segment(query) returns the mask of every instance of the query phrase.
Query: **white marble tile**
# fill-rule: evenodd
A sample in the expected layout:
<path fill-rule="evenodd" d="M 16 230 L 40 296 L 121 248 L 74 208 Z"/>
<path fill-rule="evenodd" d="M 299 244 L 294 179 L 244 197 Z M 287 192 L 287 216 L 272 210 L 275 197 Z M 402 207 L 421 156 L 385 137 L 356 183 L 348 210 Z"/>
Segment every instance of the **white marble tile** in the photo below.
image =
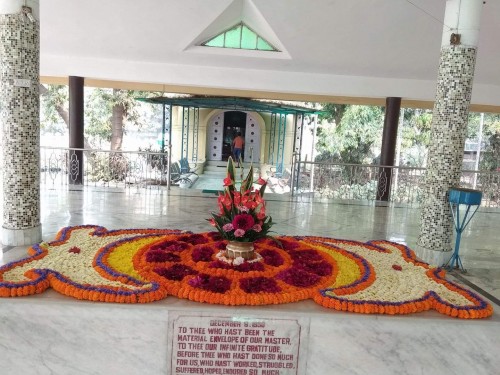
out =
<path fill-rule="evenodd" d="M 157 374 L 166 373 L 167 363 L 166 352 L 168 311 L 142 306 L 122 306 L 81 302 L 48 302 L 46 301 L 4 301 L 0 306 L 0 333 L 1 371 L 2 375 L 39 374 Z"/>
<path fill-rule="evenodd" d="M 465 321 L 458 324 L 455 320 L 407 318 L 366 316 L 360 317 L 352 317 L 312 319 L 309 346 L 316 349 L 310 351 L 307 375 L 333 374 L 340 375 L 369 374 L 374 375 L 397 374 L 455 375 L 460 374 L 491 375 L 497 373 L 500 366 L 500 358 L 496 353 L 500 353 L 500 325 L 496 322 Z"/>
<path fill-rule="evenodd" d="M 82 302 L 50 292 L 39 296 L 5 300 L 0 303 L 0 350 L 2 361 L 2 375 L 37 374 L 168 374 L 171 366 L 170 360 L 173 319 L 183 316 L 217 316 L 260 319 L 287 319 L 299 321 L 302 331 L 299 346 L 299 375 L 352 374 L 428 374 L 432 375 L 471 374 L 479 375 L 494 374 L 500 366 L 500 320 L 498 316 L 478 321 L 459 321 L 431 312 L 412 317 L 369 316 L 337 312 L 323 308 L 310 301 L 284 305 L 240 308 L 200 304 L 170 297 L 163 301 L 145 305 L 125 305 Z"/>

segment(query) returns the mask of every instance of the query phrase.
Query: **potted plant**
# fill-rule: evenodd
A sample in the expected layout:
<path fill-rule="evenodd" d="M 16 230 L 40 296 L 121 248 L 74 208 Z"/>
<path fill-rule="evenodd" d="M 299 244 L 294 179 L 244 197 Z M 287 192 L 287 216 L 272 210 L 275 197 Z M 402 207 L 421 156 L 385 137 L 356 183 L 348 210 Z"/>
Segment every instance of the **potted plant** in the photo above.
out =
<path fill-rule="evenodd" d="M 224 192 L 219 194 L 218 201 L 219 213 L 212 213 L 212 218 L 208 220 L 218 231 L 223 238 L 228 241 L 225 256 L 230 259 L 235 259 L 240 257 L 246 260 L 254 259 L 255 255 L 253 242 L 261 238 L 269 237 L 270 228 L 273 224 L 271 216 L 266 215 L 266 209 L 263 197 L 267 182 L 260 177 L 255 183 L 258 187 L 254 187 L 253 174 L 253 166 L 251 166 L 247 176 L 241 182 L 238 189 L 236 185 L 234 162 L 229 156 L 227 168 L 227 175 L 224 181 Z"/>

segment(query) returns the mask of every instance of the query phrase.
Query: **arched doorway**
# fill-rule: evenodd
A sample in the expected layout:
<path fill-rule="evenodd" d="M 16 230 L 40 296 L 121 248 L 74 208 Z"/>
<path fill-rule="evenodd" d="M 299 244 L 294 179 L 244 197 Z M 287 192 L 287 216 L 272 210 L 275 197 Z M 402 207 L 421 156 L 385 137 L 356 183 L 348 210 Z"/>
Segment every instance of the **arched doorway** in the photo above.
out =
<path fill-rule="evenodd" d="M 264 127 L 262 117 L 259 121 L 259 115 L 253 112 L 235 111 L 223 111 L 211 117 L 208 122 L 207 127 L 207 160 L 214 161 L 226 161 L 231 154 L 231 147 L 232 141 L 239 131 L 245 139 L 245 144 L 242 157 L 244 162 L 251 162 L 260 163 L 261 151 L 261 122 Z"/>
<path fill-rule="evenodd" d="M 239 111 L 225 111 L 224 114 L 223 140 L 222 151 L 222 160 L 227 161 L 230 155 L 232 157 L 232 141 L 237 135 L 241 135 L 245 140 L 246 130 L 246 125 L 247 113 Z M 245 150 L 243 150 L 242 155 L 242 160 L 245 160 Z"/>

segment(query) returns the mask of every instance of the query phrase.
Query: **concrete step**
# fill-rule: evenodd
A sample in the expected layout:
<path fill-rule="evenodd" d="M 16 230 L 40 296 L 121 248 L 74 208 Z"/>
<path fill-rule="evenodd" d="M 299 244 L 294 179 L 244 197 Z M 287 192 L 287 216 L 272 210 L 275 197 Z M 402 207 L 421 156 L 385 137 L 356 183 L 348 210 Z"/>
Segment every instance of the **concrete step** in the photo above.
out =
<path fill-rule="evenodd" d="M 204 171 L 225 172 L 226 170 L 226 166 L 207 165 L 206 165 L 205 164 Z"/>
<path fill-rule="evenodd" d="M 203 175 L 204 174 L 209 175 L 220 175 L 225 176 L 227 169 L 227 162 L 225 161 L 209 161 L 205 163 Z M 247 173 L 250 167 L 251 163 L 243 163 L 244 173 Z M 240 169 L 236 167 L 236 173 L 240 173 Z M 258 170 L 258 166 L 254 166 L 254 170 Z"/>
<path fill-rule="evenodd" d="M 206 161 L 205 164 L 205 166 L 215 166 L 227 168 L 227 161 Z M 248 162 L 243 162 L 243 164 L 245 167 L 249 167 L 252 163 Z M 254 167 L 258 166 L 258 164 L 254 163 Z"/>
<path fill-rule="evenodd" d="M 224 179 L 226 176 L 226 171 L 210 171 L 205 170 L 201 176 L 203 176 L 213 178 L 219 178 Z M 248 168 L 246 171 L 245 169 L 243 173 L 245 177 L 248 173 Z M 240 172 L 238 169 L 236 172 L 236 176 L 238 177 L 240 176 Z M 258 177 L 258 173 L 256 172 L 255 171 L 254 176 Z"/>
<path fill-rule="evenodd" d="M 205 170 L 202 175 L 205 176 L 215 177 L 219 177 L 223 178 L 226 176 L 226 172 L 224 171 L 219 171 Z"/>

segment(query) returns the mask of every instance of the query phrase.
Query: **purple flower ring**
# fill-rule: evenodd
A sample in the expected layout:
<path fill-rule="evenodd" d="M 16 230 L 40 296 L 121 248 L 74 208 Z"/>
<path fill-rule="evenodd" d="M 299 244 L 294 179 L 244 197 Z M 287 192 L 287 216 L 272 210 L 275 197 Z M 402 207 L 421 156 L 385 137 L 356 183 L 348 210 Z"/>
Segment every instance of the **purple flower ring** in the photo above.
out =
<path fill-rule="evenodd" d="M 59 232 L 55 241 L 32 246 L 28 251 L 29 257 L 0 266 L 0 297 L 26 296 L 43 292 L 48 286 L 61 293 L 75 298 L 94 301 L 128 303 L 145 303 L 165 298 L 168 294 L 195 301 L 228 305 L 256 305 L 286 303 L 311 298 L 322 306 L 341 311 L 384 314 L 405 314 L 434 309 L 443 314 L 464 319 L 484 318 L 492 315 L 493 309 L 489 303 L 473 292 L 458 284 L 446 280 L 444 270 L 432 267 L 418 260 L 407 246 L 387 241 L 362 242 L 320 237 L 277 237 L 277 241 L 262 239 L 254 242 L 257 258 L 250 260 L 238 258 L 228 262 L 218 254 L 227 244 L 214 232 L 197 234 L 161 229 L 130 229 L 109 231 L 99 226 L 66 227 Z"/>

